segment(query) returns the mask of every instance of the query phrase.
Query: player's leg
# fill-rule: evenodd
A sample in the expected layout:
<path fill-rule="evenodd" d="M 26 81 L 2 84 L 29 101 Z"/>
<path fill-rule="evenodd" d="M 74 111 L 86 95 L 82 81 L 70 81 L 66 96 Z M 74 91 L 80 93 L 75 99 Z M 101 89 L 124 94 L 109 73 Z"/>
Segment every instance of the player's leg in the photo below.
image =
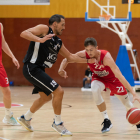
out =
<path fill-rule="evenodd" d="M 52 125 L 52 128 L 60 134 L 63 135 L 72 135 L 72 133 L 65 128 L 61 119 L 61 115 L 62 101 L 64 92 L 62 88 L 61 87 L 60 85 L 52 94 L 53 94 L 53 99 L 52 103 L 54 110 L 55 117 L 54 121 Z"/>
<path fill-rule="evenodd" d="M 5 106 L 5 108 L 8 108 L 9 109 L 11 108 L 11 92 L 9 86 L 8 87 L 0 87 L 1 90 L 3 94 L 3 102 Z M 11 113 L 11 111 L 8 112 Z M 9 115 L 7 114 L 7 115 Z M 6 112 L 7 113 L 7 112 Z"/>
<path fill-rule="evenodd" d="M 27 130 L 32 132 L 33 131 L 33 127 L 31 125 L 31 120 L 34 113 L 39 109 L 46 103 L 52 99 L 52 95 L 51 94 L 48 96 L 46 96 L 46 94 L 42 92 L 39 92 L 40 98 L 39 98 L 36 100 L 34 102 L 30 109 L 23 115 L 17 118 L 18 122 L 27 129 Z"/>
<path fill-rule="evenodd" d="M 127 111 L 130 109 L 134 107 L 131 101 L 130 100 L 129 95 L 128 94 L 124 95 L 116 95 L 118 94 L 114 95 L 120 100 L 125 107 Z M 138 125 L 136 125 L 138 131 L 140 131 L 140 124 Z"/>
<path fill-rule="evenodd" d="M 19 125 L 19 124 L 15 119 L 13 116 L 13 114 L 11 110 L 11 92 L 9 86 L 9 84 L 6 72 L 3 66 L 2 68 L 1 66 L 0 71 L 0 88 L 3 94 L 3 101 L 5 108 L 5 116 L 3 120 L 3 123 L 10 125 Z"/>
<path fill-rule="evenodd" d="M 62 101 L 64 92 L 62 88 L 61 87 L 60 85 L 52 94 L 53 94 L 53 98 L 52 103 L 54 109 L 54 113 L 57 115 L 60 115 L 61 113 Z M 62 122 L 61 120 L 58 122 L 56 122 L 57 120 L 54 121 L 58 124 Z"/>
<path fill-rule="evenodd" d="M 134 107 L 131 101 L 130 100 L 129 95 L 128 94 L 124 95 L 116 95 L 118 94 L 114 95 L 120 100 L 125 107 L 127 111 L 130 109 Z M 138 125 L 136 125 L 138 131 L 140 131 L 140 124 Z"/>
<path fill-rule="evenodd" d="M 128 94 L 124 95 L 116 95 L 118 94 L 114 95 L 120 100 L 125 107 L 127 111 L 130 109 L 134 107 L 131 101 L 130 100 L 129 95 Z M 138 131 L 140 131 L 140 124 L 138 125 L 136 125 Z"/>
<path fill-rule="evenodd" d="M 103 115 L 104 119 L 103 123 L 101 124 L 103 124 L 102 133 L 110 131 L 110 129 L 112 126 L 111 121 L 109 119 L 106 108 L 106 105 L 102 97 L 101 93 L 105 88 L 105 86 L 102 82 L 95 80 L 91 83 L 91 87 L 94 99 L 97 106 L 102 115 Z"/>
<path fill-rule="evenodd" d="M 130 100 L 129 95 L 127 93 L 124 95 L 119 95 L 115 94 L 115 95 L 122 103 L 125 107 L 127 111 L 132 108 L 134 107 L 131 101 Z"/>
<path fill-rule="evenodd" d="M 45 96 L 47 95 L 43 92 L 39 92 L 40 98 L 39 98 L 36 100 L 34 102 L 30 109 L 31 112 L 34 113 L 39 109 L 46 103 L 51 100 L 52 100 L 52 94 L 48 95 L 50 96 Z M 29 117 L 28 114 L 26 115 L 25 113 L 25 119 L 27 120 L 31 118 L 33 116 Z"/>
<path fill-rule="evenodd" d="M 13 114 L 11 110 L 11 92 L 9 86 L 7 87 L 0 87 L 1 90 L 3 94 L 3 101 L 5 108 L 5 116 L 3 120 L 3 123 L 10 125 L 19 125 L 19 124 L 13 116 Z"/>
<path fill-rule="evenodd" d="M 63 95 L 63 91 L 60 87 L 50 76 L 45 73 L 45 71 L 38 67 L 38 66 L 30 64 L 25 64 L 23 68 L 23 73 L 26 79 L 35 86 L 34 91 L 33 89 L 33 94 L 38 93 L 40 94 L 40 99 L 39 99 L 35 101 L 30 109 L 31 110 L 28 110 L 25 116 L 27 116 L 28 113 L 30 117 L 31 117 L 35 111 L 39 109 L 43 104 L 52 99 L 51 94 L 51 93 L 55 93 L 53 98 L 53 106 L 57 106 L 55 107 L 59 109 L 54 111 L 59 114 L 54 114 L 56 118 L 56 115 L 59 115 L 60 119 L 61 117 L 60 115 L 61 111 L 61 107 Z M 26 127 L 23 125 L 27 130 L 32 131 L 33 131 L 32 127 L 28 124 L 30 123 L 23 123 L 27 126 Z M 62 135 L 68 135 L 70 134 L 66 131 L 62 131 L 65 133 Z M 31 119 L 27 118 L 30 120 L 26 120 L 26 118 L 24 118 L 26 122 L 30 122 Z M 44 92 L 45 94 L 45 95 L 41 93 L 39 92 Z M 23 118 L 22 116 L 17 119 Z M 35 104 L 36 101 L 39 104 Z M 60 121 L 60 123 L 61 123 L 61 119 Z M 60 124 L 58 124 L 58 125 L 62 125 Z"/>
<path fill-rule="evenodd" d="M 54 85 L 57 86 L 54 88 L 50 87 L 50 84 L 53 79 L 46 74 L 45 71 L 36 65 L 30 64 L 25 64 L 23 67 L 23 73 L 25 77 L 29 82 L 33 84 L 35 88 L 34 88 L 32 93 L 34 93 L 32 94 L 39 93 L 41 97 L 34 101 L 34 102 L 30 109 L 23 115 L 17 118 L 17 121 L 29 131 L 33 132 L 33 128 L 30 123 L 33 115 L 36 111 L 46 103 L 52 99 L 52 95 L 51 94 L 56 87 L 57 89 L 58 84 Z"/>
<path fill-rule="evenodd" d="M 122 83 L 118 80 L 117 79 L 114 83 L 114 85 L 113 83 L 111 87 L 113 92 L 114 94 L 115 92 L 115 95 L 122 103 L 125 107 L 127 111 L 132 108 L 134 107 L 131 101 L 130 100 L 129 96 L 125 88 Z M 139 132 L 140 130 L 140 125 L 137 125 L 137 128 Z"/>
<path fill-rule="evenodd" d="M 130 100 L 129 97 L 129 95 L 128 95 L 126 90 L 122 83 L 117 79 L 115 79 L 114 82 L 110 83 L 109 82 L 109 87 L 112 93 L 113 92 L 114 93 L 116 97 L 120 100 L 125 107 L 127 111 L 131 108 L 133 107 L 133 105 Z"/>
<path fill-rule="evenodd" d="M 63 95 L 63 91 L 61 87 L 59 85 L 58 87 L 53 93 L 53 102 L 52 102 L 54 110 L 55 116 L 54 123 L 53 121 L 52 127 L 53 129 L 62 135 L 72 135 L 72 133 L 65 128 L 61 119 L 61 110 Z M 40 98 L 35 101 L 34 102 L 30 109 L 25 113 L 27 114 L 21 115 L 23 116 L 17 118 L 18 122 L 27 129 L 27 130 L 32 132 L 33 131 L 33 127 L 31 125 L 31 120 L 34 113 L 41 107 L 46 103 L 52 99 L 52 94 L 51 94 L 48 96 L 46 96 L 46 94 L 42 92 L 39 92 L 40 96 Z"/>

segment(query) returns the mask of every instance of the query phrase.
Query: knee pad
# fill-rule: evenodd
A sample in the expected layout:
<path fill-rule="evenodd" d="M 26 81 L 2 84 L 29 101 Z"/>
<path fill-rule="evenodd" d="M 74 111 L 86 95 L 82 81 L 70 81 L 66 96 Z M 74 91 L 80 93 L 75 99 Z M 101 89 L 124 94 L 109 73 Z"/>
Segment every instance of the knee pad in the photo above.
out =
<path fill-rule="evenodd" d="M 93 81 L 91 85 L 92 95 L 93 93 L 94 100 L 97 106 L 98 105 L 99 105 L 103 103 L 104 101 L 101 95 L 102 89 L 102 88 L 97 82 Z M 100 81 L 100 83 L 101 83 L 101 82 Z"/>
<path fill-rule="evenodd" d="M 125 107 L 127 111 L 133 107 L 134 107 L 132 103 L 129 98 L 129 95 L 127 94 L 125 95 L 115 95 L 123 104 Z"/>

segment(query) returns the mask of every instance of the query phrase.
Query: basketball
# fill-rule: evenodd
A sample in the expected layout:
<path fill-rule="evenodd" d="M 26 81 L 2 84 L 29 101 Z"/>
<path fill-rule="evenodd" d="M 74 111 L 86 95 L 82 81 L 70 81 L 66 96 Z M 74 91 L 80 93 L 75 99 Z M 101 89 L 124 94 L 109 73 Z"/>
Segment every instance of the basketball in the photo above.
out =
<path fill-rule="evenodd" d="M 140 109 L 136 108 L 132 108 L 129 110 L 128 111 L 126 115 L 126 118 L 130 124 L 136 125 L 140 124 Z"/>

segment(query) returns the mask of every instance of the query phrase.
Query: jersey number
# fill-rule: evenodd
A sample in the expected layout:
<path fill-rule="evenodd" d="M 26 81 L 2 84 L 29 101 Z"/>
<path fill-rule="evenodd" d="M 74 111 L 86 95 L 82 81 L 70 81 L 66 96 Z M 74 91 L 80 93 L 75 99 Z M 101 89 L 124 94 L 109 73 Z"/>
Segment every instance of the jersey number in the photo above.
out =
<path fill-rule="evenodd" d="M 101 66 L 99 66 L 99 65 L 95 63 L 94 66 L 95 64 L 95 69 L 100 69 L 101 71 Z"/>
<path fill-rule="evenodd" d="M 6 84 L 9 84 L 8 78 L 6 76 L 5 80 L 6 78 Z"/>
<path fill-rule="evenodd" d="M 124 86 L 119 86 L 121 87 L 115 87 L 118 88 L 118 92 L 117 90 L 118 93 L 123 92 L 124 92 L 123 87 Z"/>
<path fill-rule="evenodd" d="M 52 81 L 50 84 L 54 87 L 58 84 L 53 80 Z"/>

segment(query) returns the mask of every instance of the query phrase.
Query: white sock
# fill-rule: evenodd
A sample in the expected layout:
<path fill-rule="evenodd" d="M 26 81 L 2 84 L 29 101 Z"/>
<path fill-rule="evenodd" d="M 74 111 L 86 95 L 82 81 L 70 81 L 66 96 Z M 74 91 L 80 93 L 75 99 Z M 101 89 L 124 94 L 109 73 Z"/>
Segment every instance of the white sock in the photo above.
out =
<path fill-rule="evenodd" d="M 106 110 L 100 113 L 103 115 L 104 119 L 109 119 L 108 115 Z"/>
<path fill-rule="evenodd" d="M 29 120 L 33 117 L 31 116 L 35 113 L 32 113 L 29 109 L 26 113 L 25 115 L 24 113 L 25 120 Z"/>
<path fill-rule="evenodd" d="M 11 108 L 5 108 L 5 115 L 7 115 L 11 117 L 13 113 L 11 112 Z"/>
<path fill-rule="evenodd" d="M 62 122 L 61 117 L 61 115 L 56 115 L 55 113 L 55 124 L 57 125 L 61 123 Z"/>

